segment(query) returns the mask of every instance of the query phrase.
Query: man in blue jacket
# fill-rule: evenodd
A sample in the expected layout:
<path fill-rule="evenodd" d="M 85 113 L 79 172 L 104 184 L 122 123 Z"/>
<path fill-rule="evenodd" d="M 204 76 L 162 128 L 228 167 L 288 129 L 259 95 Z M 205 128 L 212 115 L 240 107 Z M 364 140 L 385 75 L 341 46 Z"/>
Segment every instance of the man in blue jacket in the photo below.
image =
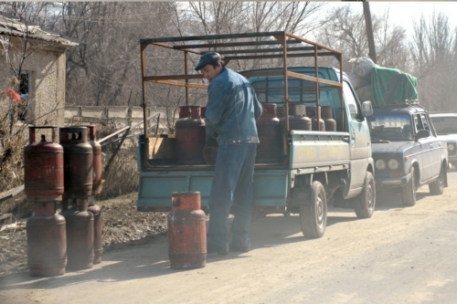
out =
<path fill-rule="evenodd" d="M 251 85 L 245 77 L 225 67 L 219 54 L 215 52 L 208 52 L 201 56 L 200 60 L 195 69 L 203 74 L 203 77 L 209 81 L 208 92 L 208 101 L 205 114 L 206 133 L 208 138 L 216 139 L 218 143 L 218 152 L 216 160 L 214 178 L 209 199 L 210 217 L 207 238 L 208 253 L 216 252 L 220 255 L 225 255 L 229 250 L 235 252 L 246 252 L 250 250 L 249 228 L 252 214 L 253 202 L 253 177 L 256 152 L 259 141 L 257 132 L 256 121 L 262 113 L 262 108 Z M 229 248 L 227 222 L 232 202 L 234 206 L 234 219 L 231 226 L 232 239 Z"/>

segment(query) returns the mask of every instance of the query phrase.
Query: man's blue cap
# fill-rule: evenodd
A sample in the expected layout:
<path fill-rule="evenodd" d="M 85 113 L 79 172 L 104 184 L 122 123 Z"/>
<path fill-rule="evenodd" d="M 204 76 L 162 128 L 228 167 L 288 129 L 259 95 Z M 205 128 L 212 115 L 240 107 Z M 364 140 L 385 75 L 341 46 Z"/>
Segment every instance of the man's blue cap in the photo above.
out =
<path fill-rule="evenodd" d="M 215 52 L 208 52 L 201 56 L 201 57 L 195 69 L 197 71 L 201 70 L 204 66 L 208 64 L 212 64 L 218 62 L 220 59 L 221 61 L 221 56 L 219 53 Z"/>

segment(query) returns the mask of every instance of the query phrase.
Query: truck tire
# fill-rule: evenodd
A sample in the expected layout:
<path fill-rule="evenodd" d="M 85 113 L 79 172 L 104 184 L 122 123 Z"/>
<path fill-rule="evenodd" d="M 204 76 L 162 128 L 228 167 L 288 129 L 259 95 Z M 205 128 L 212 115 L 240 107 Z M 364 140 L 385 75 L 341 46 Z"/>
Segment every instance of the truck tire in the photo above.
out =
<path fill-rule="evenodd" d="M 411 178 L 409 182 L 402 188 L 402 200 L 403 206 L 410 207 L 415 205 L 416 201 L 416 194 L 415 175 L 415 171 L 414 167 L 411 167 Z"/>
<path fill-rule="evenodd" d="M 436 180 L 429 184 L 429 190 L 432 195 L 439 195 L 443 194 L 444 190 L 445 176 L 446 172 L 444 168 L 442 167 L 439 174 L 438 178 Z"/>
<path fill-rule="evenodd" d="M 367 171 L 365 175 L 364 183 L 362 192 L 355 198 L 354 203 L 354 209 L 356 214 L 358 218 L 370 218 L 373 214 L 375 207 L 376 200 L 375 183 L 372 173 Z"/>
<path fill-rule="evenodd" d="M 310 196 L 309 201 L 305 202 L 305 204 L 300 206 L 300 223 L 303 234 L 305 237 L 314 238 L 319 238 L 323 236 L 325 231 L 327 219 L 327 203 L 325 189 L 321 182 L 315 180 L 310 187 Z"/>

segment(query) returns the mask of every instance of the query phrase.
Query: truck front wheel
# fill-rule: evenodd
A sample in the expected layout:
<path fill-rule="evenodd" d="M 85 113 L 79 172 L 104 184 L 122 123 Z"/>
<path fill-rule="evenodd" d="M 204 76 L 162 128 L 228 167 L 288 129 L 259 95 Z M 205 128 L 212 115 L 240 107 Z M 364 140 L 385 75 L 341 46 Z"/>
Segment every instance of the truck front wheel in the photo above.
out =
<path fill-rule="evenodd" d="M 310 192 L 309 200 L 305 204 L 300 206 L 300 223 L 302 231 L 305 237 L 314 238 L 319 238 L 323 236 L 325 231 L 327 219 L 327 203 L 325 189 L 321 182 L 315 180 L 310 187 Z"/>
<path fill-rule="evenodd" d="M 375 182 L 372 173 L 367 171 L 365 177 L 363 189 L 361 193 L 355 198 L 354 203 L 354 209 L 356 214 L 358 218 L 370 218 L 374 212 L 376 199 L 375 186 Z"/>

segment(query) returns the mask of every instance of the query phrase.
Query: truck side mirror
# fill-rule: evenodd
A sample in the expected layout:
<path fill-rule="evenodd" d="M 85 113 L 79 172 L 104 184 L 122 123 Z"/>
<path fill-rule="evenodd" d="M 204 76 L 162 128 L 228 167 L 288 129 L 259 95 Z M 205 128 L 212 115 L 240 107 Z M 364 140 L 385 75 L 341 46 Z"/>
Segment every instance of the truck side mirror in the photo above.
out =
<path fill-rule="evenodd" d="M 421 130 L 417 132 L 416 136 L 416 140 L 423 138 L 429 137 L 430 135 L 430 131 L 428 130 Z"/>
<path fill-rule="evenodd" d="M 371 101 L 367 100 L 369 101 L 364 101 L 362 104 L 362 116 L 365 117 L 369 116 L 373 114 L 373 110 L 372 106 Z"/>

